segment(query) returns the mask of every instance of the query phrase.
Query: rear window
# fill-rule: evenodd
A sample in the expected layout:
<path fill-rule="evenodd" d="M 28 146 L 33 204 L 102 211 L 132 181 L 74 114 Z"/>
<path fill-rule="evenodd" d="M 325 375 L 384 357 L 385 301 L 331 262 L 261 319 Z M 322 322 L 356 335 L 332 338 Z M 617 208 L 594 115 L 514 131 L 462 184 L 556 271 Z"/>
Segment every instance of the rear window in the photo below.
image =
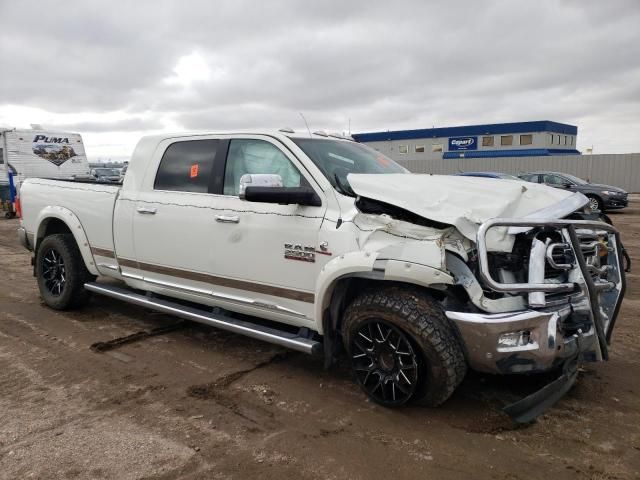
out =
<path fill-rule="evenodd" d="M 207 193 L 212 170 L 219 140 L 193 140 L 173 143 L 166 149 L 157 172 L 154 184 L 154 189 L 161 190 Z"/>

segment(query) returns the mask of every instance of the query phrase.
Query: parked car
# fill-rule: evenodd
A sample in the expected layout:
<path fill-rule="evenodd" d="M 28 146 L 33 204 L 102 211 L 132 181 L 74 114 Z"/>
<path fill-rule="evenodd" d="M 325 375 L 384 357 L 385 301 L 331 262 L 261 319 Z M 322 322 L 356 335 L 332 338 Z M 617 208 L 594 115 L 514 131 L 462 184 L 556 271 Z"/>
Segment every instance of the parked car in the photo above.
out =
<path fill-rule="evenodd" d="M 583 211 L 589 200 L 580 193 L 483 178 L 413 174 L 375 150 L 347 139 L 287 131 L 241 134 L 160 135 L 142 138 L 134 151 L 123 186 L 93 183 L 69 189 L 70 182 L 28 178 L 21 188 L 23 219 L 18 233 L 22 244 L 33 252 L 34 271 L 41 296 L 49 307 L 62 310 L 81 306 L 91 292 L 323 357 L 329 367 L 344 346 L 358 385 L 374 401 L 391 408 L 417 400 L 429 405 L 441 405 L 453 392 L 470 369 L 497 374 L 527 374 L 565 369 L 553 383 L 507 408 L 515 421 L 528 422 L 565 393 L 575 380 L 580 362 L 604 360 L 625 287 L 617 230 Z"/>
<path fill-rule="evenodd" d="M 458 176 L 467 176 L 489 178 L 493 178 L 502 179 L 522 181 L 519 177 L 510 174 L 499 172 L 462 172 L 454 175 Z"/>
<path fill-rule="evenodd" d="M 121 168 L 119 173 L 121 182 L 124 181 L 125 175 L 128 168 L 128 163 L 125 163 L 122 168 Z"/>
<path fill-rule="evenodd" d="M 628 193 L 624 190 L 620 188 L 608 185 L 600 184 L 593 184 L 575 176 L 566 173 L 546 171 L 539 171 L 520 175 L 521 179 L 531 182 L 544 184 L 556 188 L 582 193 L 589 198 L 589 202 L 590 208 L 594 211 L 603 211 L 628 207 Z"/>
<path fill-rule="evenodd" d="M 104 183 L 121 183 L 121 177 L 120 173 L 117 169 L 111 168 L 95 168 L 90 171 L 92 176 L 97 182 Z"/>

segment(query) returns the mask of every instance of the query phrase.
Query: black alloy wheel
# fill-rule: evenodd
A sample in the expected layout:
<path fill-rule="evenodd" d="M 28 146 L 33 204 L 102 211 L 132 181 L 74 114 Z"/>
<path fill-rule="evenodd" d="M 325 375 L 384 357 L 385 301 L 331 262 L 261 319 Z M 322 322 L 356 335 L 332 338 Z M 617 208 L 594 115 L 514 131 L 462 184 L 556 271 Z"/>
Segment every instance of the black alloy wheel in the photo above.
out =
<path fill-rule="evenodd" d="M 372 319 L 360 325 L 351 342 L 350 349 L 352 360 L 352 364 L 358 383 L 373 400 L 385 406 L 398 406 L 402 405 L 411 399 L 419 386 L 419 371 L 421 359 L 412 345 L 408 336 L 396 327 L 380 319 Z"/>
<path fill-rule="evenodd" d="M 35 266 L 35 272 L 41 297 L 48 306 L 57 310 L 68 310 L 82 306 L 89 298 L 89 293 L 84 287 L 85 283 L 95 280 L 94 276 L 87 270 L 82 256 L 71 233 L 48 235 L 37 243 Z"/>
<path fill-rule="evenodd" d="M 53 248 L 51 248 L 46 251 L 42 257 L 42 273 L 45 286 L 51 295 L 56 296 L 61 296 L 66 285 L 66 269 L 63 257 L 60 253 Z"/>

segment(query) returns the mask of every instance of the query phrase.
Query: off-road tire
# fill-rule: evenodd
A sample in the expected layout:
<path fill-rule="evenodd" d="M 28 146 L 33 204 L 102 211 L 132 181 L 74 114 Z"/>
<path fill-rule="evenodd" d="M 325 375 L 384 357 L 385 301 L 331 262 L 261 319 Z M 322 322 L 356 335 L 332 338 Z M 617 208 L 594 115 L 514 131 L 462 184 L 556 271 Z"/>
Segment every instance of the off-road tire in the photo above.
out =
<path fill-rule="evenodd" d="M 362 383 L 354 369 L 354 374 L 357 382 L 370 399 L 385 406 L 394 407 L 415 401 L 428 406 L 436 406 L 447 400 L 462 381 L 467 371 L 467 365 L 461 344 L 453 327 L 446 318 L 441 307 L 426 291 L 406 286 L 394 286 L 367 291 L 355 298 L 345 311 L 342 324 L 342 337 L 353 368 L 355 368 L 354 351 L 359 348 L 353 346 L 354 337 L 362 326 L 373 319 L 378 319 L 396 328 L 405 334 L 413 345 L 413 350 L 419 358 L 417 362 L 418 384 L 411 397 L 402 402 L 392 403 L 386 402 L 372 396 Z"/>
<path fill-rule="evenodd" d="M 45 303 L 50 307 L 57 310 L 69 310 L 81 307 L 88 301 L 90 294 L 83 286 L 87 282 L 96 279 L 87 269 L 78 247 L 72 234 L 53 234 L 44 238 L 38 248 L 36 256 L 36 277 L 41 296 Z M 64 267 L 64 284 L 59 293 L 54 289 L 53 293 L 45 277 L 47 270 L 45 260 L 49 254 L 49 260 L 52 251 L 55 252 L 55 256 L 60 258 Z"/>

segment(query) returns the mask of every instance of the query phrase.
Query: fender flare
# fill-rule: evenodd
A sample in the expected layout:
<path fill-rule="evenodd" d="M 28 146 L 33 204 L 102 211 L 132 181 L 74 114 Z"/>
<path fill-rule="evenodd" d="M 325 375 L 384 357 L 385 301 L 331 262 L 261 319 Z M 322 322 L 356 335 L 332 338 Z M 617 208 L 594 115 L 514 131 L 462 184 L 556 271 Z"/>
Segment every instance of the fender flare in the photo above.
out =
<path fill-rule="evenodd" d="M 451 285 L 455 283 L 454 278 L 447 272 L 430 266 L 398 259 L 379 259 L 381 252 L 369 252 L 359 251 L 340 255 L 326 264 L 321 271 L 316 284 L 316 298 L 314 316 L 319 334 L 324 334 L 323 320 L 325 311 L 330 305 L 337 282 L 342 279 L 352 277 L 368 278 L 381 281 L 391 281 L 408 283 L 423 287 L 432 288 L 436 285 Z"/>
<path fill-rule="evenodd" d="M 87 236 L 78 217 L 71 211 L 65 207 L 55 206 L 47 206 L 40 211 L 36 221 L 37 228 L 34 238 L 34 252 L 36 252 L 40 242 L 43 237 L 47 222 L 51 219 L 56 219 L 62 221 L 69 229 L 73 235 L 83 259 L 86 267 L 92 275 L 100 275 L 96 267 Z"/>

